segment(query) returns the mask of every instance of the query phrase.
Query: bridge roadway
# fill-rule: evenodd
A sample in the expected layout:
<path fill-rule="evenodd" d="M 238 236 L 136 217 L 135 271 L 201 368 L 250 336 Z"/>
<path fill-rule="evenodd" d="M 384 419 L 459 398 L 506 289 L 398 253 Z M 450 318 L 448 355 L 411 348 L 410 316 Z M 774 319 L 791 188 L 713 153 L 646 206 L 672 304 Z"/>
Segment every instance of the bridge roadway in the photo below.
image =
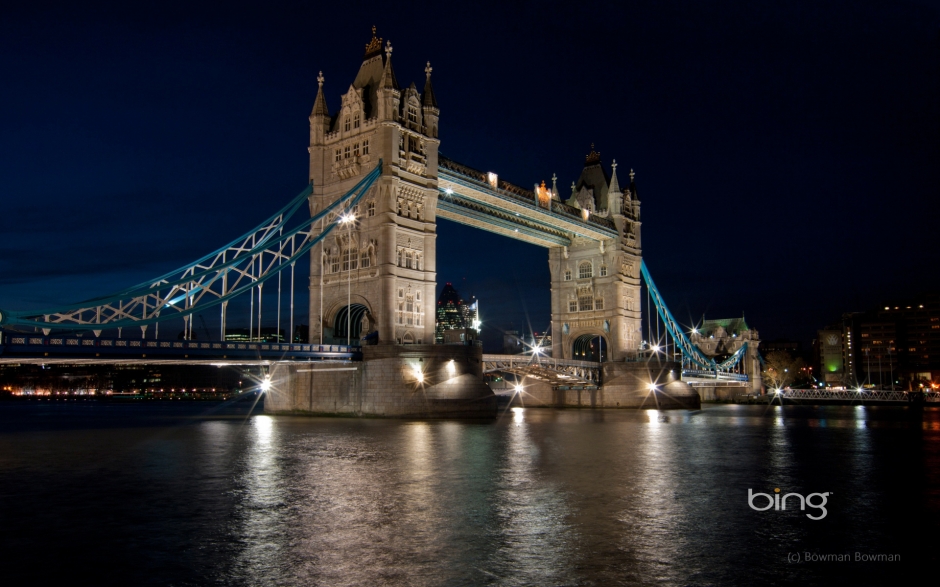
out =
<path fill-rule="evenodd" d="M 618 230 L 611 219 L 594 215 L 583 216 L 582 211 L 557 200 L 539 202 L 535 193 L 497 178 L 490 184 L 490 174 L 471 168 L 441 156 L 438 168 L 438 186 L 439 192 L 437 216 L 450 220 L 544 247 L 568 246 L 575 237 L 598 241 L 618 238 Z"/>
<path fill-rule="evenodd" d="M 85 363 L 138 364 L 159 363 L 163 364 L 264 365 L 279 361 L 341 361 L 362 360 L 360 348 L 341 345 L 318 345 L 312 344 L 217 341 L 122 339 L 14 333 L 4 332 L 0 334 L 0 364 L 81 364 Z"/>

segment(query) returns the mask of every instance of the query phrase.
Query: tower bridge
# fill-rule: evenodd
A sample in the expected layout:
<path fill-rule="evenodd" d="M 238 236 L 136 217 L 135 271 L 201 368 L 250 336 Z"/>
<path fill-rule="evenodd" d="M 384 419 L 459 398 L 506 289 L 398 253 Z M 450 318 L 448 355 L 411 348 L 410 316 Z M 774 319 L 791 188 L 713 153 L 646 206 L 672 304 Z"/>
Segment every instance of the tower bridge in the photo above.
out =
<path fill-rule="evenodd" d="M 276 299 L 278 329 L 285 319 L 293 330 L 296 263 L 309 262 L 310 346 L 282 345 L 252 351 L 271 357 L 273 386 L 266 409 L 386 415 L 490 414 L 496 402 L 482 379 L 484 365 L 534 379 L 529 394 L 536 402 L 585 405 L 579 392 L 576 401 L 557 393 L 568 378 L 594 384 L 589 406 L 644 406 L 652 393 L 657 405 L 698 406 L 697 392 L 681 381 L 682 371 L 697 370 L 717 380 L 737 368 L 748 345 L 720 363 L 693 344 L 672 316 L 643 263 L 639 198 L 632 169 L 626 186 L 621 188 L 615 160 L 607 171 L 593 145 L 568 199 L 561 198 L 556 182 L 524 188 L 440 155 L 440 110 L 433 88 L 431 63 L 426 63 L 423 88 L 400 86 L 392 63 L 393 45 L 375 36 L 374 31 L 358 71 L 333 112 L 328 108 L 322 71 L 309 120 L 309 185 L 279 211 L 245 235 L 188 266 L 108 296 L 38 312 L 0 312 L 0 326 L 6 331 L 0 361 L 67 356 L 81 349 L 105 361 L 165 356 L 210 360 L 237 354 L 224 340 L 229 302 L 238 295 L 250 297 L 249 332 L 261 332 L 262 304 Z M 437 273 L 436 240 L 439 217 L 547 248 L 551 280 L 553 356 L 527 365 L 482 354 L 479 347 L 434 345 L 434 307 Z M 167 344 L 159 340 L 159 324 L 182 319 L 185 339 L 191 339 L 195 312 L 216 307 L 220 317 L 220 342 Z M 296 361 L 343 360 L 355 366 L 349 369 L 299 368 Z M 54 344 L 53 331 L 94 335 L 70 346 Z M 641 299 L 644 286 L 656 309 L 644 330 Z M 132 346 L 122 340 L 126 331 L 139 328 L 142 341 Z"/>

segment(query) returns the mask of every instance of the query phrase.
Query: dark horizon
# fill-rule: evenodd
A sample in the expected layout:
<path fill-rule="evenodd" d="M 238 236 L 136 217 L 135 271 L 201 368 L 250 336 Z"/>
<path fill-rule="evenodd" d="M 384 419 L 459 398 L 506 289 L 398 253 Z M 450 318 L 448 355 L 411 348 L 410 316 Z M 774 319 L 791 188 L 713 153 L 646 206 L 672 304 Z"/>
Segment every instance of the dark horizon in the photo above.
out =
<path fill-rule="evenodd" d="M 632 167 L 642 200 L 644 259 L 676 318 L 684 322 L 744 315 L 765 341 L 785 337 L 803 342 L 845 313 L 940 288 L 934 231 L 940 170 L 940 17 L 933 3 L 852 2 L 848 3 L 656 3 L 601 8 L 581 3 L 536 10 L 520 5 L 460 6 L 414 19 L 405 13 L 363 6 L 326 19 L 314 6 L 289 6 L 276 11 L 235 3 L 222 12 L 210 6 L 167 3 L 16 6 L 0 22 L 1 75 L 7 90 L 0 95 L 0 143 L 5 211 L 0 222 L 0 309 L 19 310 L 75 302 L 122 288 L 191 261 L 248 229 L 305 187 L 308 119 L 321 69 L 331 113 L 355 75 L 374 23 L 378 36 L 392 41 L 400 84 L 423 83 L 425 62 L 430 60 L 441 114 L 441 153 L 470 166 L 491 171 L 523 187 L 557 176 L 563 199 L 593 142 L 607 169 L 616 158 L 621 182 Z M 438 226 L 438 288 L 451 281 L 464 298 L 478 297 L 485 328 L 545 331 L 550 321 L 548 251 L 442 220 Z"/>

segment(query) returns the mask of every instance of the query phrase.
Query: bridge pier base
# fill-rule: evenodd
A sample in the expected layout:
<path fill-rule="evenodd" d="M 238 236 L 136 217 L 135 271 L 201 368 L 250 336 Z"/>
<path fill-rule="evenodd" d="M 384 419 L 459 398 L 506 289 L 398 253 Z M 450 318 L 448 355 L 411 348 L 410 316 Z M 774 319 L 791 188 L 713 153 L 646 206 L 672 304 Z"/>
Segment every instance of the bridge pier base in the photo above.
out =
<path fill-rule="evenodd" d="M 405 418 L 415 417 L 482 418 L 496 417 L 498 400 L 483 380 L 481 347 L 449 345 L 378 345 L 363 347 L 363 361 L 343 363 L 323 362 L 278 362 L 271 369 L 271 387 L 265 398 L 265 411 L 269 413 L 298 413 L 314 415 L 333 415 Z"/>
<path fill-rule="evenodd" d="M 682 367 L 680 362 L 651 360 L 638 362 L 613 362 L 603 363 L 601 379 L 605 402 L 607 406 L 649 409 L 699 409 L 701 405 L 700 395 L 690 386 L 681 380 Z"/>
<path fill-rule="evenodd" d="M 694 388 L 681 381 L 681 364 L 677 362 L 639 362 L 607 362 L 602 364 L 601 386 L 574 385 L 562 387 L 554 386 L 547 382 L 530 379 L 524 384 L 524 393 L 518 401 L 521 405 L 551 407 L 606 408 L 659 409 L 700 409 L 702 400 Z"/>

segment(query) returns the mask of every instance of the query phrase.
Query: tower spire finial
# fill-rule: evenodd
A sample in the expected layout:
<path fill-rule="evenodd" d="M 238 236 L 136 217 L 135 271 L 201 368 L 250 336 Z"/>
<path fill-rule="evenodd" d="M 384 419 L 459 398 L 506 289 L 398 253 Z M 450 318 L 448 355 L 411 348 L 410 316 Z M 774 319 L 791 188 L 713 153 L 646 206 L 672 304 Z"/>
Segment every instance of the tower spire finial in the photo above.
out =
<path fill-rule="evenodd" d="M 318 85 L 320 89 L 323 86 L 325 79 L 322 71 L 320 71 L 317 77 Z"/>
<path fill-rule="evenodd" d="M 635 173 L 633 169 L 631 168 L 629 175 L 632 183 L 634 181 Z"/>
<path fill-rule="evenodd" d="M 365 49 L 364 60 L 381 54 L 382 44 L 382 39 L 376 37 L 376 28 L 373 24 L 372 31 L 372 38 L 370 42 L 365 45 Z"/>
<path fill-rule="evenodd" d="M 430 66 L 430 62 L 428 60 L 425 70 L 426 76 L 429 80 L 430 79 L 432 70 L 434 69 Z"/>
<path fill-rule="evenodd" d="M 594 143 L 591 143 L 591 151 L 586 157 L 586 165 L 596 164 L 600 162 L 600 153 L 596 152 L 595 149 Z"/>
<path fill-rule="evenodd" d="M 392 44 L 391 43 L 389 39 L 386 43 L 385 52 L 387 58 L 390 58 L 393 50 Z"/>

